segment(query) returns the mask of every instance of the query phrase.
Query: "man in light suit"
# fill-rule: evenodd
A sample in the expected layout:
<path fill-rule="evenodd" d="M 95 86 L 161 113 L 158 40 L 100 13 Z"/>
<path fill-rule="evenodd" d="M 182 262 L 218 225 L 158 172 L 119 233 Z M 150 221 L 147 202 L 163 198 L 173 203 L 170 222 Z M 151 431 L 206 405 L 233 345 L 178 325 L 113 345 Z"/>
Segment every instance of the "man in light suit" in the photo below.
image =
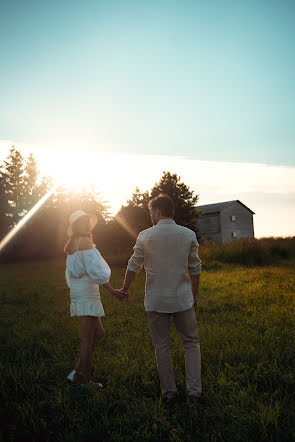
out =
<path fill-rule="evenodd" d="M 139 233 L 134 249 L 134 253 L 128 262 L 124 283 L 121 291 L 127 293 L 137 274 L 144 264 L 146 275 L 146 282 L 145 305 L 151 335 L 155 351 L 163 401 L 168 404 L 174 403 L 177 394 L 172 364 L 170 344 L 170 318 L 173 317 L 176 329 L 180 336 L 185 353 L 186 386 L 189 401 L 199 401 L 202 392 L 201 377 L 201 359 L 197 325 L 195 314 L 201 268 L 201 262 L 198 255 L 198 244 L 195 233 L 190 229 L 176 224 L 173 219 L 174 213 L 174 202 L 168 195 L 160 195 L 150 201 L 149 207 L 153 226 Z"/>

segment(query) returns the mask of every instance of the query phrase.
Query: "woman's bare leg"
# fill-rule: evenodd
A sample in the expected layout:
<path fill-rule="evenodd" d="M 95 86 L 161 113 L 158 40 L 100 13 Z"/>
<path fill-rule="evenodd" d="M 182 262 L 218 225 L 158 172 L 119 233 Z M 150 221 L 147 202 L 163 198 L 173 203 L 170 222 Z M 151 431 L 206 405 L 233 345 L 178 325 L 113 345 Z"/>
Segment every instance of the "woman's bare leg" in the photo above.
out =
<path fill-rule="evenodd" d="M 100 341 L 103 338 L 104 334 L 104 328 L 102 322 L 100 318 L 97 318 L 97 324 L 94 332 L 92 344 L 92 352 L 93 352 Z"/>
<path fill-rule="evenodd" d="M 76 372 L 74 379 L 84 383 L 90 382 L 91 372 L 92 348 L 95 330 L 97 326 L 97 322 L 98 318 L 91 316 L 83 316 L 81 321 L 80 342 L 80 357 L 78 362 L 75 368 Z"/>
<path fill-rule="evenodd" d="M 102 322 L 100 318 L 97 318 L 97 323 L 96 327 L 94 331 L 92 343 L 92 353 L 93 353 L 98 344 L 103 337 L 104 335 L 104 328 Z M 75 370 L 77 373 L 80 369 L 80 357 L 76 365 Z"/>

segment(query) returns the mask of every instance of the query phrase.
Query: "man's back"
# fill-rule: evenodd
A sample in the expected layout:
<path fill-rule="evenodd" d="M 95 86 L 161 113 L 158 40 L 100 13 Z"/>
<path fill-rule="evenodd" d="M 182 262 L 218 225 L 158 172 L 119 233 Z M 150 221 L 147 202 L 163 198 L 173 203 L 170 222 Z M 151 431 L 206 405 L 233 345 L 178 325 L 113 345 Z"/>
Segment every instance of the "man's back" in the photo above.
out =
<path fill-rule="evenodd" d="M 161 219 L 156 225 L 140 233 L 134 248 L 134 254 L 130 259 L 128 265 L 128 269 L 132 271 L 139 271 L 143 263 L 146 271 L 146 291 L 145 306 L 147 311 L 154 311 L 171 313 L 177 311 L 182 311 L 191 308 L 194 302 L 191 289 L 191 285 L 189 275 L 195 275 L 201 273 L 201 264 L 198 254 L 198 243 L 194 232 L 182 226 L 178 225 L 171 219 Z"/>

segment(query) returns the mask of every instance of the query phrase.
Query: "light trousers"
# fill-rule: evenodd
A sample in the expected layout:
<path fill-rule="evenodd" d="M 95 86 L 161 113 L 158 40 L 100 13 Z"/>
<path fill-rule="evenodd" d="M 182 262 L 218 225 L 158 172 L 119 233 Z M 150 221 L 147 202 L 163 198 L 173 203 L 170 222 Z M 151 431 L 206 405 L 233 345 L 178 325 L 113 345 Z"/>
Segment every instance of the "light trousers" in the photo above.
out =
<path fill-rule="evenodd" d="M 173 317 L 176 329 L 181 338 L 185 354 L 185 363 L 186 385 L 188 395 L 201 396 L 202 391 L 201 378 L 201 362 L 200 345 L 199 341 L 197 323 L 195 315 L 195 309 L 193 308 L 180 312 L 173 313 L 147 312 L 149 327 L 155 351 L 161 388 L 162 396 L 169 392 L 177 392 L 176 388 L 171 356 L 170 337 L 170 318 Z"/>

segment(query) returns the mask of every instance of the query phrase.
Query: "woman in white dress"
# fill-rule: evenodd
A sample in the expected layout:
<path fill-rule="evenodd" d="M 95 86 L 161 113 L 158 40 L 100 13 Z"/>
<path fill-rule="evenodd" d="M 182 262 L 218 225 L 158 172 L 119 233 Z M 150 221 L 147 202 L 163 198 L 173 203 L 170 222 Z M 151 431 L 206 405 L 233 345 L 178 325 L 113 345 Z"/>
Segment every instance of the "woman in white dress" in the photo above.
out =
<path fill-rule="evenodd" d="M 65 252 L 67 253 L 66 274 L 66 280 L 70 290 L 70 312 L 71 316 L 81 316 L 80 349 L 80 357 L 74 369 L 66 378 L 71 382 L 81 384 L 91 384 L 97 388 L 102 388 L 101 384 L 91 381 L 91 366 L 92 354 L 104 334 L 104 330 L 101 319 L 104 315 L 104 310 L 100 298 L 99 285 L 103 285 L 108 291 L 122 301 L 126 299 L 126 295 L 115 289 L 109 283 L 111 271 L 108 265 L 99 252 L 95 247 L 93 241 L 91 232 L 97 221 L 97 216 L 87 214 L 82 210 L 78 210 L 70 215 L 68 233 L 69 239 L 65 247 Z"/>

